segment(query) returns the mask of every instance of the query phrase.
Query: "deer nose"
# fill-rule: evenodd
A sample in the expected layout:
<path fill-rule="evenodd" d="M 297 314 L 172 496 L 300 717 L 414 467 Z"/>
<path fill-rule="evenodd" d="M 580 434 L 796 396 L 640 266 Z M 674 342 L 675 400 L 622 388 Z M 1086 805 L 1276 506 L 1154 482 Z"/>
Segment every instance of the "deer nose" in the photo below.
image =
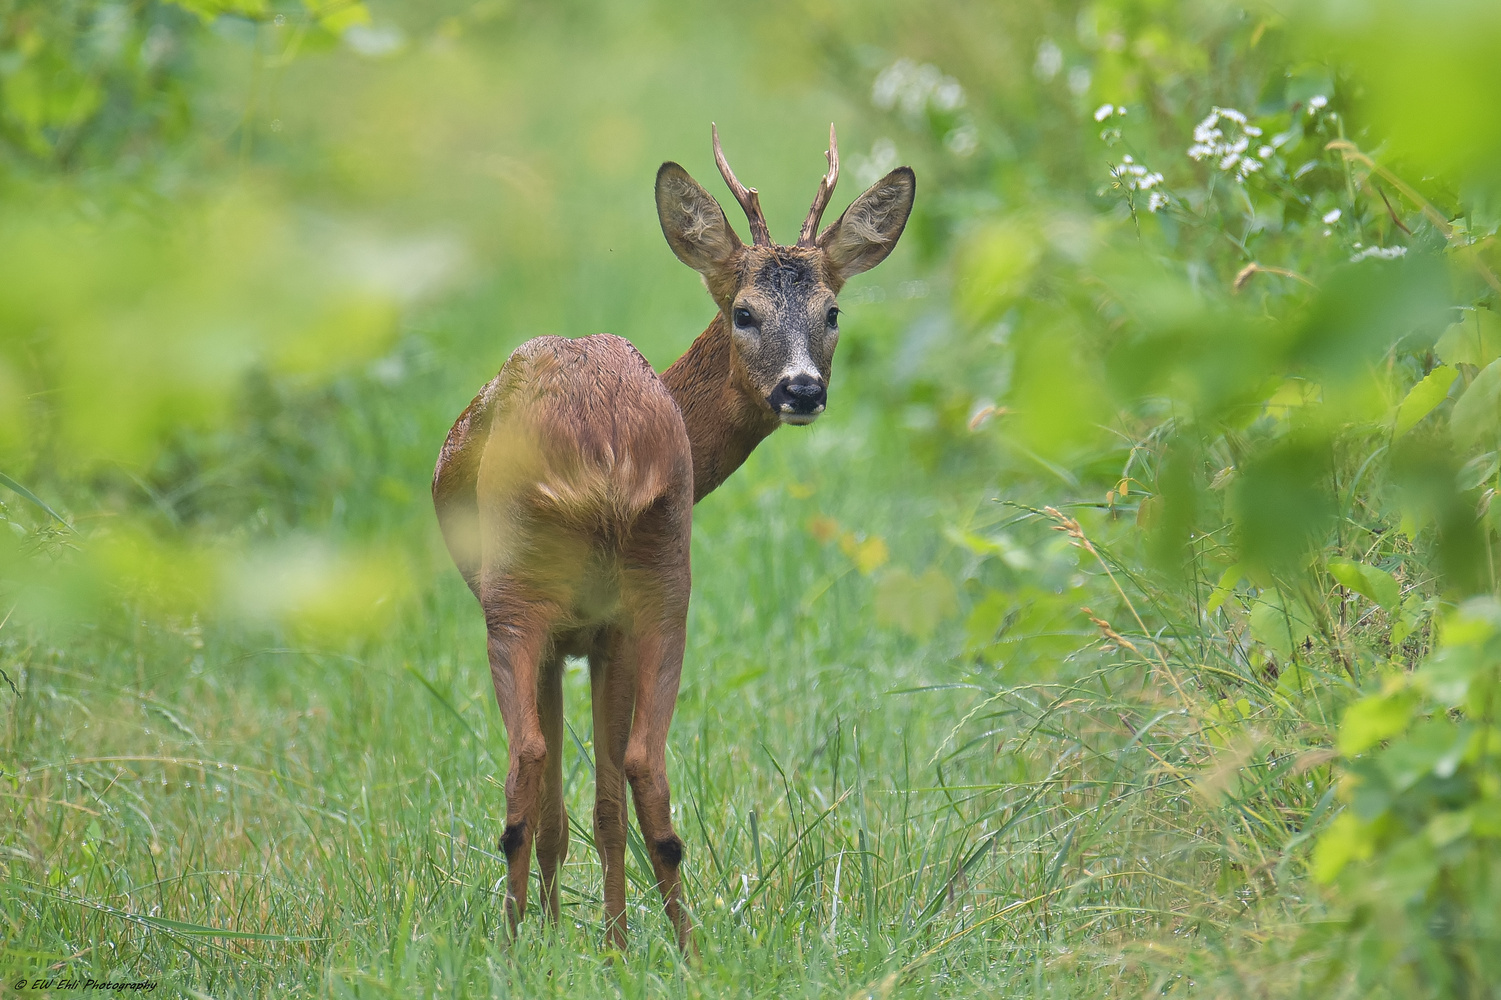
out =
<path fill-rule="evenodd" d="M 801 422 L 805 422 L 823 411 L 826 404 L 826 387 L 820 379 L 810 374 L 802 373 L 782 380 L 768 398 L 771 407 L 785 419 L 805 418 Z"/>

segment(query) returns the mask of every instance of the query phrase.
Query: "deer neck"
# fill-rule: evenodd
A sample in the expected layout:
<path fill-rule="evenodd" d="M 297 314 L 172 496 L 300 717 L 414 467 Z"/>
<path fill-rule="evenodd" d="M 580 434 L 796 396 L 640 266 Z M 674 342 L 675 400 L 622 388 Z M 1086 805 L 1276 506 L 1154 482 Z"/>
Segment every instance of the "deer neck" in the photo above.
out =
<path fill-rule="evenodd" d="M 695 503 L 714 490 L 744 462 L 754 448 L 779 425 L 778 419 L 741 387 L 732 367 L 730 336 L 721 313 L 674 364 L 660 376 L 677 404 L 685 424 L 692 452 Z"/>

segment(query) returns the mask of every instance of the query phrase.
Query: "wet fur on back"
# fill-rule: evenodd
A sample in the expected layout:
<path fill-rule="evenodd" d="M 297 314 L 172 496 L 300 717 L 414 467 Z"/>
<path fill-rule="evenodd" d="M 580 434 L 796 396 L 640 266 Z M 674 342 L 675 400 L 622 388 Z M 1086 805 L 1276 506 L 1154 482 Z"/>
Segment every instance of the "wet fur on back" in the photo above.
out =
<path fill-rule="evenodd" d="M 638 516 L 681 489 L 691 490 L 692 470 L 688 438 L 676 403 L 647 361 L 623 338 L 602 334 L 578 339 L 543 337 L 523 343 L 462 413 L 443 446 L 433 480 L 433 495 L 445 541 L 465 580 L 478 595 L 481 572 L 509 571 L 528 577 L 563 554 L 537 550 L 560 537 L 606 554 L 622 549 Z"/>

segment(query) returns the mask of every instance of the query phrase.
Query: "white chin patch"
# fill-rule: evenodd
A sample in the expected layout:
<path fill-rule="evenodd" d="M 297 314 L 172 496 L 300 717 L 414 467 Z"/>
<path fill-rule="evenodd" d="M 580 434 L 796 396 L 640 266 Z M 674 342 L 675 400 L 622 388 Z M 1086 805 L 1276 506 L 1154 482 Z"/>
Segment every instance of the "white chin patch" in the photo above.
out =
<path fill-rule="evenodd" d="M 822 412 L 822 406 L 818 411 L 805 414 L 786 412 L 780 413 L 780 419 L 783 424 L 798 426 L 808 425 L 814 422 Z"/>

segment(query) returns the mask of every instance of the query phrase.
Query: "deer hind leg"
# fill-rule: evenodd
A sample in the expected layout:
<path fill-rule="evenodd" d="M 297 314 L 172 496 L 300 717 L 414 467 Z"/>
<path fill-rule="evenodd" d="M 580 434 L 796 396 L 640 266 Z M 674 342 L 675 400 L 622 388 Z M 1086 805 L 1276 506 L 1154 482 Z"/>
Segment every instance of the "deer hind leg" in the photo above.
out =
<path fill-rule="evenodd" d="M 672 826 L 670 807 L 670 789 L 666 773 L 665 752 L 667 736 L 677 697 L 685 646 L 687 599 L 687 568 L 685 555 L 679 572 L 662 572 L 649 582 L 635 611 L 636 632 L 632 637 L 637 668 L 634 716 L 625 758 L 625 770 L 631 785 L 637 820 L 668 915 L 683 951 L 691 951 L 691 923 L 682 899 L 680 868 L 683 855 L 683 843 Z"/>
<path fill-rule="evenodd" d="M 540 795 L 549 755 L 538 710 L 539 672 L 550 641 L 549 631 L 557 613 L 546 606 L 520 599 L 504 579 L 483 587 L 491 675 L 507 735 L 510 762 L 505 783 L 506 819 L 500 846 L 507 859 L 507 888 L 505 908 L 512 933 L 525 913 L 532 846 L 539 824 Z"/>
<path fill-rule="evenodd" d="M 626 653 L 623 633 L 610 628 L 600 638 L 590 658 L 595 754 L 596 799 L 594 817 L 595 839 L 603 870 L 606 945 L 621 950 L 626 946 L 625 891 L 625 852 L 627 841 L 627 808 L 625 796 L 624 762 L 630 731 L 634 692 L 634 664 Z"/>
<path fill-rule="evenodd" d="M 665 756 L 666 735 L 678 688 L 684 645 L 684 630 L 679 627 L 638 637 L 640 653 L 635 716 L 624 767 L 632 789 L 637 821 L 651 861 L 656 882 L 682 950 L 690 950 L 691 925 L 682 900 L 680 869 L 684 844 L 671 824 L 670 789 L 666 773 Z"/>
<path fill-rule="evenodd" d="M 562 771 L 564 736 L 562 686 L 562 657 L 553 654 L 543 666 L 538 684 L 538 713 L 547 754 L 542 773 L 537 829 L 535 844 L 540 877 L 540 901 L 546 915 L 554 924 L 560 920 L 559 869 L 568 854 L 569 834 L 567 814 L 563 796 Z"/>

